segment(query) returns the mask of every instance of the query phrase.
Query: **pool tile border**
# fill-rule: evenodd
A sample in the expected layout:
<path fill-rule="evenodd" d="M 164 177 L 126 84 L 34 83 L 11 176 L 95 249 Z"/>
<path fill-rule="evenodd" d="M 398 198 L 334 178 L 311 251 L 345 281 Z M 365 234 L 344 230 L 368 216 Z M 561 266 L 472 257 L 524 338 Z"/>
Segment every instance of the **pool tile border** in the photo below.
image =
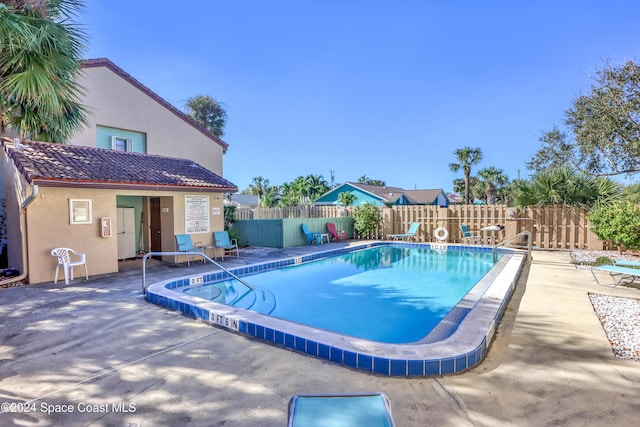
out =
<path fill-rule="evenodd" d="M 526 258 L 526 253 L 517 250 L 501 249 L 503 257 L 483 279 L 491 282 L 483 284 L 482 295 L 477 295 L 477 300 L 463 302 L 460 306 L 470 306 L 451 311 L 452 319 L 462 320 L 454 331 L 434 331 L 418 343 L 406 344 L 394 344 L 378 343 L 325 331 L 188 295 L 180 291 L 190 287 L 190 279 L 196 277 L 206 284 L 230 278 L 228 273 L 221 271 L 154 283 L 148 287 L 145 299 L 150 302 L 227 329 L 300 353 L 327 360 L 351 368 L 371 373 L 395 377 L 422 377 L 447 375 L 463 372 L 475 366 L 482 361 L 513 292 Z M 429 243 L 370 242 L 365 244 L 324 251 L 303 256 L 268 262 L 232 269 L 231 273 L 240 277 L 377 246 L 386 245 L 411 248 L 432 248 Z M 456 251 L 476 251 L 491 252 L 491 247 L 455 245 L 448 245 L 447 250 Z"/>

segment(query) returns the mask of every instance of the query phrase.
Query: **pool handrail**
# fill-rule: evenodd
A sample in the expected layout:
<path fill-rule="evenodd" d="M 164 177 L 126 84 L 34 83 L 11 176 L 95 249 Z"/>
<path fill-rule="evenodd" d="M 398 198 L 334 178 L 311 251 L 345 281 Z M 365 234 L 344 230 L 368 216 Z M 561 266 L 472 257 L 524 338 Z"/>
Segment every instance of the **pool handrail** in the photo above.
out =
<path fill-rule="evenodd" d="M 201 252 L 188 252 L 183 251 L 179 252 L 149 252 L 143 256 L 142 277 L 142 291 L 143 295 L 146 295 L 146 261 L 149 257 L 154 256 L 171 256 L 188 255 L 201 256 L 225 272 L 230 276 L 246 286 L 251 290 L 255 291 L 255 287 L 251 285 L 209 257 L 205 254 Z"/>
<path fill-rule="evenodd" d="M 528 256 L 531 257 L 532 248 L 531 233 L 530 231 L 523 231 L 497 244 L 492 247 L 492 256 L 495 263 L 497 259 L 497 248 L 504 245 L 509 242 L 514 240 L 519 237 L 526 235 Z"/>

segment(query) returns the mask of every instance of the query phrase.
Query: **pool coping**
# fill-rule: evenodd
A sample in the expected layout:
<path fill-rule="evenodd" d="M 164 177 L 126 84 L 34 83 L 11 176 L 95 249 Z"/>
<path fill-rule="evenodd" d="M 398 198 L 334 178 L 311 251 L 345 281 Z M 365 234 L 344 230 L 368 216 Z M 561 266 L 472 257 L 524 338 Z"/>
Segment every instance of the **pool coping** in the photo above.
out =
<path fill-rule="evenodd" d="M 227 273 L 222 271 L 187 276 L 183 278 L 160 281 L 149 286 L 145 298 L 149 302 L 171 309 L 221 327 L 299 352 L 363 371 L 389 376 L 408 377 L 436 376 L 462 372 L 478 364 L 484 358 L 494 336 L 498 324 L 511 297 L 527 256 L 527 252 L 513 249 L 498 249 L 504 255 L 497 263 L 442 322 L 432 332 L 419 342 L 407 344 L 387 344 L 339 334 L 188 295 L 175 289 L 202 283 L 223 280 L 229 277 Z M 441 249 L 443 244 L 419 243 L 371 242 L 360 245 L 323 251 L 307 255 L 254 264 L 229 270 L 235 275 L 244 276 L 381 245 Z M 446 250 L 492 251 L 492 247 L 456 245 L 447 245 Z M 451 334 L 448 328 L 459 322 L 459 326 Z"/>

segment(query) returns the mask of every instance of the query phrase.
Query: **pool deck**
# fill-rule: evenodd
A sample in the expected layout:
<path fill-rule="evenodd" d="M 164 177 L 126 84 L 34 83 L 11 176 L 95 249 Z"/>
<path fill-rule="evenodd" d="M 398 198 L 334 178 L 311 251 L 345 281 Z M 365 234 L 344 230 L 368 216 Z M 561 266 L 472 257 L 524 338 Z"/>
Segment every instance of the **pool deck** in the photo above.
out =
<path fill-rule="evenodd" d="M 297 393 L 380 391 L 389 397 L 396 426 L 444 426 L 635 425 L 640 407 L 640 362 L 616 358 L 588 298 L 588 292 L 640 298 L 640 289 L 621 285 L 615 289 L 598 286 L 588 270 L 577 270 L 570 262 L 569 252 L 534 251 L 532 262 L 526 266 L 487 356 L 475 369 L 449 377 L 401 379 L 368 374 L 263 343 L 187 317 L 144 301 L 141 292 L 141 261 L 122 262 L 120 273 L 72 281 L 71 285 L 47 283 L 0 290 L 0 403 L 36 400 L 26 413 L 0 413 L 0 425 L 184 426 L 286 426 L 288 398 Z M 328 249 L 345 243 L 241 254 L 241 259 L 226 258 L 223 265 L 231 267 Z M 148 283 L 210 270 L 212 266 L 194 262 L 190 267 L 152 262 L 147 273 Z"/>

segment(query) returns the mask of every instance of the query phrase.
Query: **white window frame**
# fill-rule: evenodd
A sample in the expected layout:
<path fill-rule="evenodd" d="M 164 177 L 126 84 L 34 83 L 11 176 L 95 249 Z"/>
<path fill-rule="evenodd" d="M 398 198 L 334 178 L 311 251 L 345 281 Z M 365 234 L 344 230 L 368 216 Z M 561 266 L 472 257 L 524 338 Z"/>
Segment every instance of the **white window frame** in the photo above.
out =
<path fill-rule="evenodd" d="M 69 199 L 69 220 L 71 225 L 82 224 L 92 224 L 92 199 Z"/>
<path fill-rule="evenodd" d="M 125 150 L 123 151 L 130 152 L 132 151 L 132 140 L 129 138 L 127 138 L 119 136 L 112 136 L 111 139 L 111 149 L 116 150 L 118 149 L 117 144 L 118 140 L 121 140 L 125 142 Z"/>

